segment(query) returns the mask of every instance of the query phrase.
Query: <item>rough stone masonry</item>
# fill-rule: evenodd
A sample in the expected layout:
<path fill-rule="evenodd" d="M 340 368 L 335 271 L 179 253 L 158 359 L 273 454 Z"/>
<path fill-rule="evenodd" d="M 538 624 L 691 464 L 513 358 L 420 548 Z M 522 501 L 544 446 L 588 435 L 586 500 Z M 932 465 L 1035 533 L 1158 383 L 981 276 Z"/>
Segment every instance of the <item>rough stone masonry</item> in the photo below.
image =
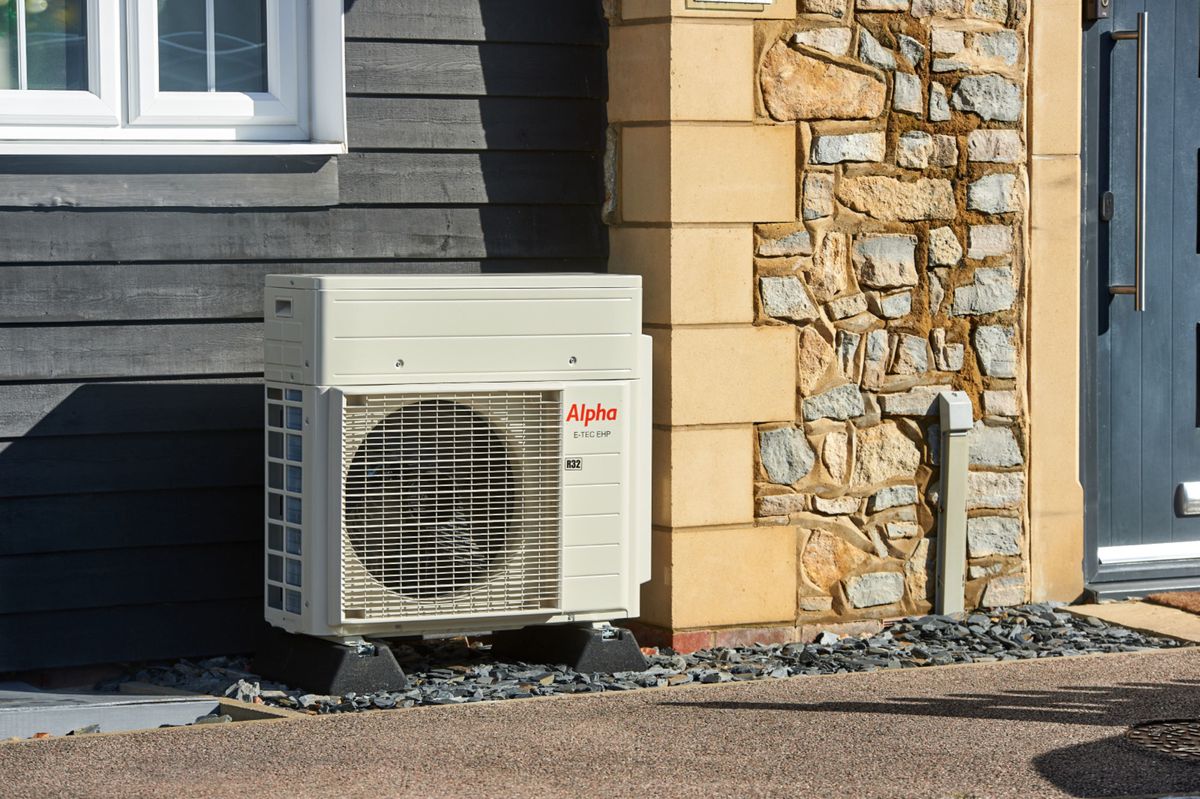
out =
<path fill-rule="evenodd" d="M 968 603 L 991 607 L 1018 604 L 1027 599 L 1026 490 L 1022 344 L 1026 189 L 1025 103 L 1028 0 L 800 0 L 796 20 L 758 23 L 760 123 L 795 126 L 798 151 L 797 222 L 756 226 L 757 324 L 798 327 L 797 423 L 790 427 L 764 425 L 758 430 L 757 518 L 760 525 L 790 525 L 798 528 L 799 570 L 798 623 L 925 613 L 932 599 L 938 486 L 937 392 L 954 387 L 971 395 L 978 420 L 971 437 Z"/>

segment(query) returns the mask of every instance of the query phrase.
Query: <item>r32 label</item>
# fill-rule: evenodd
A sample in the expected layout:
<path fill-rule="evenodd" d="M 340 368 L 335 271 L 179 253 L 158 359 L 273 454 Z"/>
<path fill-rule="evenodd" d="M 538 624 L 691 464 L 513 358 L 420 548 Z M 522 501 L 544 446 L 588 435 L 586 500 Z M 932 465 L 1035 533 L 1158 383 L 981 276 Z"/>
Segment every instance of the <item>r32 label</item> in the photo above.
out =
<path fill-rule="evenodd" d="M 583 468 L 582 458 L 566 458 L 564 462 L 564 469 L 568 471 L 581 471 Z"/>

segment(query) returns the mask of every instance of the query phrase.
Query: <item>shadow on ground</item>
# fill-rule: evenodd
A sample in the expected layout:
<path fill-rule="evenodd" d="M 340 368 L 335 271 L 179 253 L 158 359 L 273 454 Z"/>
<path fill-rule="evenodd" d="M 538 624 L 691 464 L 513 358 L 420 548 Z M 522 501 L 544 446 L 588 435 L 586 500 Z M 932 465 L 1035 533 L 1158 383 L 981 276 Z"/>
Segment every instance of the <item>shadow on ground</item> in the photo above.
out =
<path fill-rule="evenodd" d="M 809 703 L 666 701 L 660 705 L 751 712 L 778 711 L 832 714 L 870 714 L 1022 722 L 1120 728 L 1116 735 L 1082 744 L 1052 750 L 1034 758 L 1033 764 L 1038 773 L 1060 790 L 1077 797 L 1119 797 L 1160 795 L 1175 792 L 1200 791 L 1200 759 L 1179 759 L 1147 752 L 1124 739 L 1124 729 L 1147 720 L 1200 717 L 1200 680 L 1181 680 L 1162 683 L 1127 683 L 1110 687 L 1069 686 L 1052 690 L 1013 690 L 974 694 L 954 694 L 941 697 L 894 697 L 871 702 L 823 702 Z M 996 763 L 1003 763 L 1003 732 L 997 734 Z"/>

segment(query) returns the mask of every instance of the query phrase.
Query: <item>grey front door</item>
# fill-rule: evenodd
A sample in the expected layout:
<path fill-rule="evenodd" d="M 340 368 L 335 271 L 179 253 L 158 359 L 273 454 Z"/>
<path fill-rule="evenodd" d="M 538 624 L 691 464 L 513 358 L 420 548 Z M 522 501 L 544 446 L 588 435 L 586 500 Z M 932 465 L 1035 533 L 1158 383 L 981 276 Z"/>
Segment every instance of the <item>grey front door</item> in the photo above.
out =
<path fill-rule="evenodd" d="M 1088 579 L 1094 588 L 1135 593 L 1140 589 L 1200 583 L 1200 515 L 1188 515 L 1178 496 L 1193 481 L 1200 501 L 1200 253 L 1197 214 L 1200 137 L 1200 3 L 1196 0 L 1113 0 L 1113 18 L 1092 24 L 1085 34 L 1085 266 L 1084 305 L 1086 486 L 1088 502 Z M 1140 96 L 1139 66 L 1145 71 L 1144 97 Z M 1144 263 L 1139 267 L 1139 241 L 1144 240 Z M 1143 191 L 1144 213 L 1139 214 L 1138 191 Z M 1144 136 L 1144 156 L 1139 150 L 1139 128 Z M 1143 27 L 1141 42 L 1132 33 Z"/>

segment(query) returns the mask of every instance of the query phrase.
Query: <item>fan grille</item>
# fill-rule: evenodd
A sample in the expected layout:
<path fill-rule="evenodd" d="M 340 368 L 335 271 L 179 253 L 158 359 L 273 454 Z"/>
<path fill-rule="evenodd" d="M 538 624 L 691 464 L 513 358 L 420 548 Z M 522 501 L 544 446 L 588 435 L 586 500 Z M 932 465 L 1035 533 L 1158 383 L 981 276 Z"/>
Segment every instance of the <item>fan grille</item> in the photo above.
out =
<path fill-rule="evenodd" d="M 343 413 L 343 500 L 342 604 L 346 618 L 365 620 L 465 614 L 482 615 L 551 609 L 558 604 L 560 511 L 561 395 L 557 391 L 347 396 Z"/>

